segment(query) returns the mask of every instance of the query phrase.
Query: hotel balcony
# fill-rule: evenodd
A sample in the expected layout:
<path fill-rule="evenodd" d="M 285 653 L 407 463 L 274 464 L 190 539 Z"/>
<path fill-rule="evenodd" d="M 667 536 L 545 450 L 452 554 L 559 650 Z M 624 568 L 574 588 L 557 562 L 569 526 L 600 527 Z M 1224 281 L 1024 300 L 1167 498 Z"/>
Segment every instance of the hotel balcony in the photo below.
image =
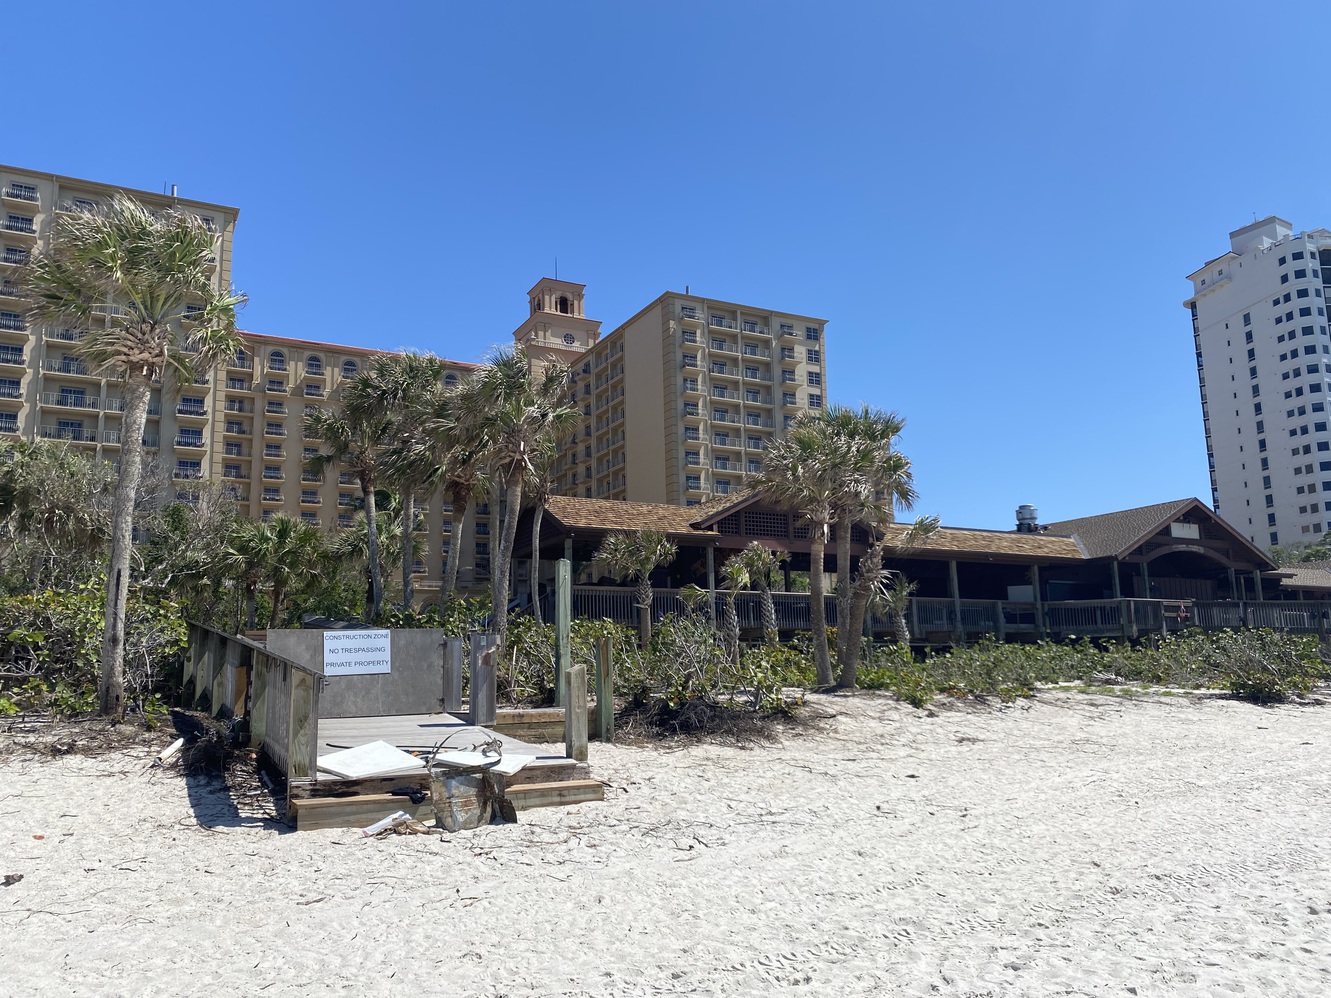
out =
<path fill-rule="evenodd" d="M 40 201 L 39 196 L 35 190 L 26 185 L 7 185 L 0 192 L 0 198 L 9 201 L 16 202 L 26 205 L 39 205 Z"/>
<path fill-rule="evenodd" d="M 177 404 L 175 411 L 177 416 L 194 419 L 201 419 L 205 420 L 209 417 L 208 409 L 203 406 L 187 405 L 189 404 Z"/>
<path fill-rule="evenodd" d="M 678 319 L 681 321 L 699 325 L 700 327 L 703 323 L 703 318 L 694 307 L 682 306 L 679 308 Z"/>
<path fill-rule="evenodd" d="M 14 247 L 5 247 L 3 254 L 0 254 L 0 264 L 16 267 L 26 265 L 30 259 L 30 254 L 28 251 L 19 249 Z"/>
<path fill-rule="evenodd" d="M 793 325 L 782 324 L 779 328 L 779 335 L 783 338 L 799 338 L 800 334 L 798 333 Z"/>
<path fill-rule="evenodd" d="M 288 435 L 286 428 L 279 426 L 264 426 L 264 437 L 284 438 Z"/>
<path fill-rule="evenodd" d="M 62 342 L 75 343 L 81 342 L 87 335 L 87 331 L 67 328 L 62 328 L 48 331 L 45 337 L 49 340 Z"/>
<path fill-rule="evenodd" d="M 182 436 L 177 436 L 174 440 L 174 445 L 176 448 L 189 449 L 205 449 L 205 442 L 202 437 Z"/>
<path fill-rule="evenodd" d="M 0 282 L 0 298 L 19 300 L 21 299 L 21 292 L 18 284 L 8 281 Z"/>
<path fill-rule="evenodd" d="M 246 481 L 250 479 L 250 475 L 243 471 L 225 470 L 222 475 L 222 479 L 229 480 Z"/>
<path fill-rule="evenodd" d="M 224 404 L 224 411 L 228 413 L 253 414 L 254 410 L 253 404 L 247 402 L 239 399 L 227 399 Z"/>
<path fill-rule="evenodd" d="M 708 325 L 715 328 L 733 329 L 737 329 L 738 325 L 735 321 L 722 316 L 713 314 L 709 316 Z"/>
<path fill-rule="evenodd" d="M 0 232 L 4 233 L 6 239 L 35 243 L 37 236 L 34 220 L 24 217 L 6 215 L 0 222 Z"/>
<path fill-rule="evenodd" d="M 279 504 L 284 501 L 281 492 L 277 490 L 268 491 L 266 488 L 261 496 L 261 502 L 267 504 Z"/>
<path fill-rule="evenodd" d="M 97 443 L 97 430 L 89 428 L 42 425 L 39 431 L 41 439 L 61 440 L 82 443 Z"/>
<path fill-rule="evenodd" d="M 740 350 L 738 344 L 725 341 L 712 340 L 709 344 L 709 348 L 712 352 L 716 352 L 732 354 L 739 354 Z"/>
<path fill-rule="evenodd" d="M 264 481 L 285 481 L 285 474 L 281 471 L 277 471 L 265 470 L 261 476 Z"/>
<path fill-rule="evenodd" d="M 783 394 L 782 403 L 782 408 L 793 409 L 798 409 L 802 408 L 801 404 L 797 396 L 792 393 Z"/>
<path fill-rule="evenodd" d="M 714 447 L 721 447 L 730 449 L 739 450 L 743 448 L 743 441 L 741 437 L 724 434 L 714 434 L 712 441 Z"/>
<path fill-rule="evenodd" d="M 234 436 L 252 436 L 252 431 L 246 424 L 238 422 L 225 422 L 223 431 L 225 435 Z"/>
<path fill-rule="evenodd" d="M 241 358 L 233 356 L 226 361 L 226 367 L 231 370 L 253 371 L 254 367 L 253 360 L 249 358 Z"/>
<path fill-rule="evenodd" d="M 227 458 L 249 459 L 252 455 L 250 449 L 242 444 L 229 442 L 224 444 L 223 449 L 223 455 Z"/>
<path fill-rule="evenodd" d="M 202 480 L 203 476 L 202 470 L 189 468 L 175 468 L 172 472 L 172 479 L 179 481 L 191 481 Z"/>
<path fill-rule="evenodd" d="M 770 338 L 771 334 L 770 327 L 755 322 L 745 321 L 741 323 L 741 332 L 746 335 Z"/>
<path fill-rule="evenodd" d="M 741 397 L 739 392 L 721 387 L 713 386 L 709 394 L 709 398 L 720 400 L 738 401 Z"/>
<path fill-rule="evenodd" d="M 744 402 L 749 405 L 759 405 L 769 407 L 773 406 L 773 396 L 757 392 L 745 392 L 744 397 Z M 768 425 L 771 425 L 769 420 Z"/>
<path fill-rule="evenodd" d="M 320 506 L 322 503 L 322 498 L 317 495 L 310 496 L 302 495 L 300 499 L 300 505 L 305 506 Z"/>
<path fill-rule="evenodd" d="M 24 351 L 20 348 L 4 347 L 0 347 L 0 367 L 6 367 L 27 368 Z"/>
<path fill-rule="evenodd" d="M 682 414 L 683 418 L 687 419 L 702 420 L 706 418 L 706 414 L 700 410 L 698 406 L 694 404 L 686 404 L 683 409 Z"/>
<path fill-rule="evenodd" d="M 772 357 L 772 351 L 768 348 L 744 344 L 742 348 L 742 356 L 769 359 Z"/>
<path fill-rule="evenodd" d="M 741 420 L 739 415 L 734 413 L 722 413 L 714 411 L 711 416 L 711 420 L 715 422 L 740 425 Z"/>
<path fill-rule="evenodd" d="M 100 411 L 102 407 L 102 402 L 99 396 L 88 396 L 77 393 L 65 392 L 43 392 L 40 396 L 41 406 L 46 407 L 54 407 L 96 411 Z"/>
<path fill-rule="evenodd" d="M 101 381 L 100 375 L 94 374 L 82 361 L 66 360 L 43 360 L 41 364 L 41 370 L 45 373 L 57 374 L 68 377 L 81 377 Z"/>
<path fill-rule="evenodd" d="M 699 395 L 706 395 L 705 391 L 695 381 L 683 385 L 681 391 L 686 394 Z"/>
<path fill-rule="evenodd" d="M 20 315 L 6 313 L 0 315 L 0 329 L 18 332 L 26 332 L 28 327 L 24 318 Z"/>

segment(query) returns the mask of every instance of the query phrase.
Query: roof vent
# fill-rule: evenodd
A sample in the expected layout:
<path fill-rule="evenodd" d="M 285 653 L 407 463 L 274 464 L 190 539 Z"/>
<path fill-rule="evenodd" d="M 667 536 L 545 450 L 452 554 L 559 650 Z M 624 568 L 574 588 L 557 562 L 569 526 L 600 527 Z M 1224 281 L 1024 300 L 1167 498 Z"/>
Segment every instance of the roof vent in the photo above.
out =
<path fill-rule="evenodd" d="M 1039 531 L 1038 520 L 1038 510 L 1032 504 L 1022 504 L 1016 510 L 1017 532 L 1026 533 L 1033 533 Z"/>

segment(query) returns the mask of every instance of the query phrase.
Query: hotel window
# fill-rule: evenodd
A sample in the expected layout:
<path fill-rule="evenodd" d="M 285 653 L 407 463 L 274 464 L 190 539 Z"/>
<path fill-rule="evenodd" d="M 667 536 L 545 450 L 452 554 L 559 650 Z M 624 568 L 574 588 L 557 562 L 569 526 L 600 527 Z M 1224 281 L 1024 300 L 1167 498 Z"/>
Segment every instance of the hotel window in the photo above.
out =
<path fill-rule="evenodd" d="M 821 386 L 821 372 L 811 371 L 807 375 L 807 384 L 814 387 Z"/>
<path fill-rule="evenodd" d="M 323 374 L 323 366 L 321 358 L 315 354 L 306 359 L 305 366 L 306 372 L 310 374 Z"/>
<path fill-rule="evenodd" d="M 697 466 L 701 464 L 700 456 L 700 452 L 696 451 L 685 451 L 685 464 L 692 466 Z"/>
<path fill-rule="evenodd" d="M 349 379 L 356 377 L 358 370 L 357 363 L 351 360 L 343 361 L 342 368 L 342 378 Z"/>
<path fill-rule="evenodd" d="M 269 358 L 269 369 L 276 371 L 286 371 L 286 359 L 283 351 L 271 351 Z"/>
<path fill-rule="evenodd" d="M 701 480 L 700 476 L 694 475 L 688 475 L 686 478 L 686 489 L 693 491 L 701 491 Z"/>
<path fill-rule="evenodd" d="M 809 349 L 806 352 L 806 359 L 808 363 L 816 364 L 821 362 L 821 350 Z"/>
<path fill-rule="evenodd" d="M 796 404 L 796 394 L 793 392 L 783 392 L 782 397 L 782 404 L 788 406 L 792 406 Z"/>
<path fill-rule="evenodd" d="M 782 371 L 782 383 L 795 383 L 796 379 L 796 373 L 794 370 L 784 369 Z"/>
<path fill-rule="evenodd" d="M 806 340 L 813 341 L 818 341 L 820 336 L 818 327 L 812 326 L 806 326 L 805 331 Z"/>
<path fill-rule="evenodd" d="M 809 393 L 807 401 L 808 408 L 813 409 L 822 409 L 822 395 L 819 393 Z"/>
<path fill-rule="evenodd" d="M 729 494 L 731 490 L 731 481 L 727 479 L 717 479 L 714 484 L 714 491 L 718 494 Z"/>

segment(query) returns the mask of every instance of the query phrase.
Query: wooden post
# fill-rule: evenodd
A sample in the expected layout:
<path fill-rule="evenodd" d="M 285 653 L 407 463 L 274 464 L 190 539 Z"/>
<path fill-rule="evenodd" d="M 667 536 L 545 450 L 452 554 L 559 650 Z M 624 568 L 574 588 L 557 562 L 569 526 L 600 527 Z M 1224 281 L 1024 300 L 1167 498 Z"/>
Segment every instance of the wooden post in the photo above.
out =
<path fill-rule="evenodd" d="M 1260 569 L 1254 569 L 1252 573 L 1255 588 L 1254 601 L 1262 601 L 1264 596 L 1260 572 Z"/>
<path fill-rule="evenodd" d="M 1122 597 L 1119 570 L 1117 558 L 1110 561 L 1112 588 L 1112 592 L 1114 600 L 1120 600 Z"/>
<path fill-rule="evenodd" d="M 193 677 L 196 668 L 202 634 L 201 628 L 193 624 L 188 624 L 187 646 L 183 666 L 181 688 L 181 695 L 184 696 L 186 690 L 192 689 Z"/>
<path fill-rule="evenodd" d="M 266 656 L 261 653 L 255 653 L 252 657 L 251 677 L 252 689 L 249 710 L 250 732 L 250 746 L 257 748 L 262 746 L 267 730 L 268 693 L 270 668 Z"/>
<path fill-rule="evenodd" d="M 918 601 L 914 598 L 909 598 L 910 610 L 910 630 L 912 641 L 919 641 L 921 637 L 918 613 Z"/>
<path fill-rule="evenodd" d="M 1149 567 L 1147 562 L 1143 561 L 1141 564 L 1141 572 L 1144 590 L 1143 597 L 1148 599 L 1151 598 L 1151 587 L 1150 582 Z"/>
<path fill-rule="evenodd" d="M 463 638 L 444 638 L 443 645 L 443 673 L 442 706 L 445 712 L 457 715 L 461 714 L 463 707 L 463 696 L 464 642 Z"/>
<path fill-rule="evenodd" d="M 1237 585 L 1236 574 L 1232 566 L 1227 569 L 1230 588 L 1230 599 L 1237 599 L 1241 598 L 1237 592 Z"/>
<path fill-rule="evenodd" d="M 1133 600 L 1123 598 L 1120 602 L 1120 610 L 1122 621 L 1123 635 L 1125 639 L 1132 640 L 1138 638 L 1138 632 L 1135 613 L 1135 605 Z"/>
<path fill-rule="evenodd" d="M 221 699 L 230 716 L 234 716 L 240 712 L 237 708 L 241 706 L 237 701 L 238 684 L 237 680 L 242 658 L 243 647 L 237 642 L 224 638 L 224 662 L 221 689 Z"/>
<path fill-rule="evenodd" d="M 1006 635 L 1004 611 L 1004 605 L 1002 600 L 994 600 L 995 622 L 995 630 L 996 638 L 999 643 L 1004 643 L 1006 640 Z"/>
<path fill-rule="evenodd" d="M 596 735 L 601 742 L 614 742 L 614 673 L 611 640 L 607 637 L 602 637 L 596 644 Z"/>
<path fill-rule="evenodd" d="M 493 634 L 478 634 L 471 635 L 470 676 L 470 705 L 468 723 L 474 726 L 494 725 L 496 718 L 498 636 Z"/>
<path fill-rule="evenodd" d="M 585 665 L 578 664 L 569 668 L 566 673 L 565 708 L 565 742 L 566 756 L 579 762 L 586 762 L 588 757 L 587 679 Z"/>
<path fill-rule="evenodd" d="M 566 558 L 557 562 L 556 569 L 555 633 L 555 682 L 556 704 L 565 706 L 563 677 L 571 666 L 571 561 Z"/>
<path fill-rule="evenodd" d="M 313 675 L 301 669 L 292 668 L 291 697 L 288 733 L 288 780 L 299 779 L 312 779 L 317 771 L 317 724 L 315 683 Z"/>
<path fill-rule="evenodd" d="M 707 586 L 709 595 L 708 600 L 708 619 L 712 627 L 716 627 L 715 603 L 716 597 L 716 581 L 714 548 L 708 545 L 706 552 Z"/>
<path fill-rule="evenodd" d="M 564 559 L 572 563 L 573 547 L 573 539 L 571 535 L 565 538 L 564 547 Z"/>
<path fill-rule="evenodd" d="M 959 645 L 965 645 L 965 632 L 961 617 L 961 603 L 959 593 L 959 586 L 956 559 L 950 559 L 948 563 L 950 595 L 953 601 L 954 623 L 954 636 Z"/>
<path fill-rule="evenodd" d="M 1035 622 L 1037 637 L 1042 639 L 1045 635 L 1045 625 L 1038 565 L 1032 564 L 1031 569 L 1032 586 L 1033 592 Z"/>

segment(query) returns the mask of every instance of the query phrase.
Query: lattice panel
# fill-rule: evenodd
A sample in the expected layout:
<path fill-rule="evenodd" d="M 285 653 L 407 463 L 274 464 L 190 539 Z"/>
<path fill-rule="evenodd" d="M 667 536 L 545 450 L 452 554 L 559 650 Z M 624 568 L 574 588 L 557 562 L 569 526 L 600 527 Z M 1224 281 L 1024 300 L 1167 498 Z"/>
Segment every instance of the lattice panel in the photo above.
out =
<path fill-rule="evenodd" d="M 741 534 L 741 523 L 740 514 L 736 513 L 725 517 L 720 520 L 717 525 L 717 530 L 720 534 L 737 536 Z"/>
<path fill-rule="evenodd" d="M 743 532 L 746 537 L 773 537 L 784 538 L 788 537 L 788 517 L 786 513 L 757 510 L 746 510 L 743 515 Z"/>

